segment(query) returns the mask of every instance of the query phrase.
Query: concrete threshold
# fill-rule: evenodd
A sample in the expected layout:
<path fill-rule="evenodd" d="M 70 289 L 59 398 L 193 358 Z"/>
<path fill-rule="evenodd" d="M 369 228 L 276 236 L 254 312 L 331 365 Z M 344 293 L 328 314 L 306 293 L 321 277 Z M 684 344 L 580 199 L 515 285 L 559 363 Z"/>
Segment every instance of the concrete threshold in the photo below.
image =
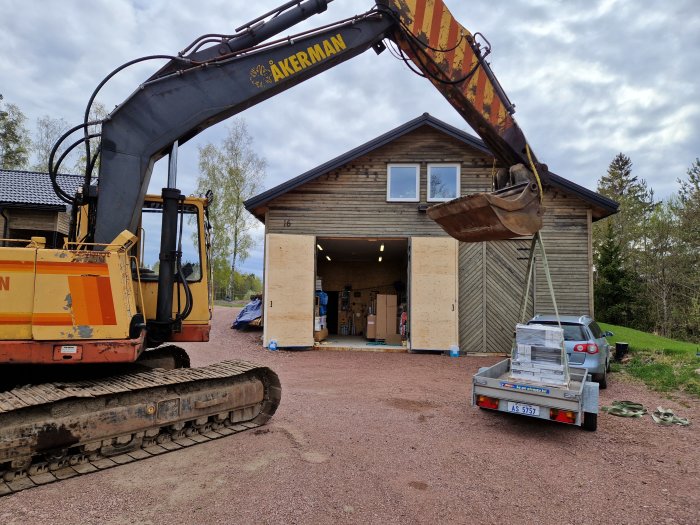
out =
<path fill-rule="evenodd" d="M 345 351 L 368 352 L 391 353 L 404 353 L 408 352 L 408 348 L 401 345 L 379 344 L 368 340 L 361 336 L 338 336 L 332 335 L 323 341 L 315 343 L 313 349 L 325 351 Z"/>

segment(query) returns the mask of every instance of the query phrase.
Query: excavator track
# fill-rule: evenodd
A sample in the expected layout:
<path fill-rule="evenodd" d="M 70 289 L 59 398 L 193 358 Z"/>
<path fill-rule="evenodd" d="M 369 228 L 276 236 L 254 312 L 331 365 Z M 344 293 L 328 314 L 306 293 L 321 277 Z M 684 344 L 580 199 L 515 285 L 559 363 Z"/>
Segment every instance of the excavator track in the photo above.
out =
<path fill-rule="evenodd" d="M 16 388 L 0 393 L 0 496 L 80 475 L 143 459 L 264 425 L 274 413 L 281 399 L 281 387 L 277 375 L 268 368 L 242 361 L 227 361 L 201 368 L 156 369 L 93 380 L 47 383 Z"/>

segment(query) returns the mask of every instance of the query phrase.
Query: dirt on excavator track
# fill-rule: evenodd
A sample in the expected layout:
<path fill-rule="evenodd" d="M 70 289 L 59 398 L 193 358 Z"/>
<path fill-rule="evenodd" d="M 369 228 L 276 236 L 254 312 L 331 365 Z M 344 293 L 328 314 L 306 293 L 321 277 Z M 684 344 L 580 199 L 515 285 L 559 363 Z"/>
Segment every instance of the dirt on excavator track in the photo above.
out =
<path fill-rule="evenodd" d="M 280 401 L 281 391 L 278 377 L 272 370 L 242 361 L 226 361 L 199 368 L 157 369 L 81 381 L 44 383 L 19 387 L 0 393 L 0 496 L 179 449 L 263 425 L 274 413 Z"/>

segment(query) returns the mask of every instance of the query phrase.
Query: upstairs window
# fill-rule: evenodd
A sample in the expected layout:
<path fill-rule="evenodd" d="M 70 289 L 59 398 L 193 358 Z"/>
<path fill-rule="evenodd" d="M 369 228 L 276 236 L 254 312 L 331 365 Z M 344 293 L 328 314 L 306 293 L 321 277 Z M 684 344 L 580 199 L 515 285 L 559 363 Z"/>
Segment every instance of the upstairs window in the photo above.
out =
<path fill-rule="evenodd" d="M 387 168 L 387 201 L 402 202 L 419 202 L 419 164 L 389 164 Z"/>
<path fill-rule="evenodd" d="M 457 164 L 428 164 L 428 201 L 448 201 L 457 197 L 460 195 L 460 166 Z"/>

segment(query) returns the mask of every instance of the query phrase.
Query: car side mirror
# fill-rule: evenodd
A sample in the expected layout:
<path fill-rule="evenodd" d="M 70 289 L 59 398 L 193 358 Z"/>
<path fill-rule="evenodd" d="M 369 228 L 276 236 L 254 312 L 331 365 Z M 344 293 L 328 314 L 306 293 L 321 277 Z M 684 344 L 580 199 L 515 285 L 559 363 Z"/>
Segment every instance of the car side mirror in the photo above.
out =
<path fill-rule="evenodd" d="M 610 337 L 614 336 L 614 333 L 610 331 L 605 331 L 603 335 L 606 337 Z"/>

